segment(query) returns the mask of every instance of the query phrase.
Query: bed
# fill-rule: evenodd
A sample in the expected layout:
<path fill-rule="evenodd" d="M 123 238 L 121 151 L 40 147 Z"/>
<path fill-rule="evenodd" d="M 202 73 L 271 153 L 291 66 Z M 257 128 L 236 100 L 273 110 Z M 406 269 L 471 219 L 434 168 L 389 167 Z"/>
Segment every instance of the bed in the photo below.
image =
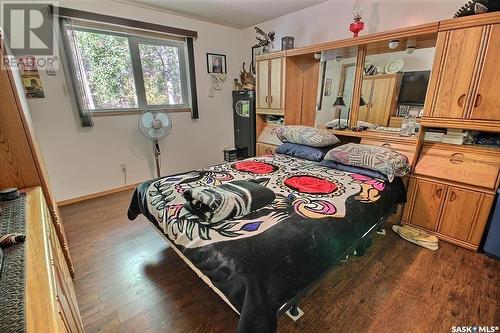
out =
<path fill-rule="evenodd" d="M 238 332 L 272 332 L 276 330 L 277 316 L 296 305 L 301 296 L 327 272 L 355 249 L 361 249 L 368 240 L 369 234 L 380 226 L 397 205 L 406 201 L 406 192 L 401 179 L 397 178 L 391 183 L 359 174 L 323 167 L 317 163 L 284 155 L 276 154 L 225 164 L 145 182 L 134 191 L 127 216 L 132 221 L 141 213 L 154 225 L 186 263 L 239 314 Z M 253 179 L 275 192 L 276 199 L 270 204 L 242 218 L 212 223 L 205 222 L 185 209 L 182 194 L 186 189 L 204 185 L 219 185 L 229 181 Z"/>

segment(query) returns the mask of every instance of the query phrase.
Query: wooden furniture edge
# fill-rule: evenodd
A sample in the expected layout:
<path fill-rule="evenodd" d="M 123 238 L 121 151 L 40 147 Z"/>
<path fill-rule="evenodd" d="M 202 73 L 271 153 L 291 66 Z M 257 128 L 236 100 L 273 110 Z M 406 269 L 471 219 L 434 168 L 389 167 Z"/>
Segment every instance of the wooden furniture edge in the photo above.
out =
<path fill-rule="evenodd" d="M 256 109 L 256 114 L 261 115 L 269 115 L 284 116 L 285 114 L 285 109 L 275 109 L 263 108 L 260 108 Z"/>
<path fill-rule="evenodd" d="M 396 78 L 401 77 L 401 75 L 400 73 L 390 74 L 385 73 L 385 74 L 367 75 L 363 75 L 363 80 L 377 79 L 386 78 Z"/>
<path fill-rule="evenodd" d="M 443 31 L 455 29 L 466 28 L 494 24 L 500 23 L 500 12 L 493 12 L 491 13 L 487 13 L 468 16 L 465 17 L 455 18 L 439 21 L 439 31 Z"/>
<path fill-rule="evenodd" d="M 79 203 L 104 196 L 121 192 L 136 188 L 141 182 L 133 184 L 124 186 L 103 191 L 93 193 L 86 195 L 73 198 L 64 200 L 57 202 L 58 206 L 60 207 L 74 204 Z"/>
<path fill-rule="evenodd" d="M 401 143 L 408 144 L 417 144 L 417 136 L 406 137 L 395 134 L 387 133 L 383 132 L 367 131 L 358 131 L 360 132 L 349 130 L 343 130 L 327 129 L 325 130 L 330 131 L 339 136 L 346 136 L 364 138 L 369 139 L 380 140 L 384 140 Z"/>
<path fill-rule="evenodd" d="M 425 127 L 448 128 L 452 128 L 472 130 L 483 131 L 489 131 L 500 132 L 500 122 L 495 122 L 487 120 L 458 119 L 448 118 L 424 117 L 421 120 L 420 124 Z"/>
<path fill-rule="evenodd" d="M 393 29 L 388 31 L 378 32 L 366 35 L 319 43 L 288 50 L 286 54 L 287 57 L 300 55 L 348 47 L 363 45 L 379 41 L 431 34 L 449 30 L 463 28 L 500 23 L 500 13 L 497 12 L 474 15 L 460 18 L 455 18 L 427 23 L 415 26 Z"/>
<path fill-rule="evenodd" d="M 440 178 L 430 177 L 432 176 L 423 175 L 416 173 L 411 173 L 410 178 L 418 180 L 418 179 L 431 182 L 454 187 L 466 190 L 470 190 L 483 193 L 492 195 L 496 194 L 496 191 L 486 188 L 458 182 L 451 181 Z"/>
<path fill-rule="evenodd" d="M 25 256 L 26 260 L 25 265 L 26 287 L 25 291 L 26 299 L 25 307 L 26 319 L 26 332 L 59 332 L 54 314 L 58 313 L 55 302 L 52 301 L 52 297 L 47 297 L 47 295 L 56 295 L 55 286 L 50 283 L 49 280 L 40 278 L 41 276 L 46 277 L 51 275 L 50 260 L 44 260 L 50 257 L 49 243 L 47 238 L 48 234 L 47 227 L 51 221 L 46 221 L 47 217 L 43 212 L 43 196 L 41 186 L 21 190 L 26 194 L 26 248 Z M 38 223 L 29 223 L 33 221 Z M 43 256 L 43 260 L 39 259 Z"/>
<path fill-rule="evenodd" d="M 363 45 L 358 47 L 358 51 L 356 61 L 355 73 L 354 78 L 354 85 L 353 89 L 349 115 L 348 114 L 349 126 L 352 127 L 356 127 L 358 122 L 359 115 L 360 103 L 359 102 L 361 98 L 363 81 L 364 71 L 364 66 L 366 58 L 366 54 L 367 50 L 366 46 Z"/>
<path fill-rule="evenodd" d="M 437 34 L 439 26 L 439 22 L 433 22 L 415 26 L 395 29 L 392 30 L 374 33 L 357 37 L 348 38 L 334 41 L 325 42 L 303 47 L 287 50 L 286 57 L 306 54 L 341 48 L 364 45 L 379 41 L 409 37 L 436 33 Z"/>
<path fill-rule="evenodd" d="M 283 51 L 277 51 L 269 53 L 258 55 L 256 56 L 255 61 L 260 61 L 274 59 L 287 56 L 287 51 L 285 50 Z"/>
<path fill-rule="evenodd" d="M 423 145 L 427 147 L 431 147 L 449 151 L 457 152 L 477 152 L 485 154 L 492 154 L 496 155 L 500 157 L 500 147 L 496 147 L 477 145 L 466 144 L 460 145 L 456 145 L 447 143 L 427 141 L 423 141 Z"/>

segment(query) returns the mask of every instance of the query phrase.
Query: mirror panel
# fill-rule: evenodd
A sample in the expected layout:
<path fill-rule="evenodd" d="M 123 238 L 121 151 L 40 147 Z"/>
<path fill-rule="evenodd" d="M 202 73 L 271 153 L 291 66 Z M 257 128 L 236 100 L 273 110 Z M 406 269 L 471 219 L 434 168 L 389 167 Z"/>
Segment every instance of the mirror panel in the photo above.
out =
<path fill-rule="evenodd" d="M 351 47 L 349 48 L 326 51 L 321 53 L 320 79 L 318 83 L 318 89 L 317 108 L 315 122 L 315 127 L 341 128 L 345 128 L 349 127 L 350 111 L 355 78 L 357 54 L 358 47 Z"/>
<path fill-rule="evenodd" d="M 386 52 L 379 52 L 384 49 L 379 42 L 376 47 L 368 45 L 362 81 L 361 102 L 358 117 L 358 126 L 372 128 L 380 127 L 401 128 L 404 119 L 408 116 L 417 117 L 417 124 L 423 112 L 424 104 L 435 52 L 435 41 L 424 40 L 422 43 L 404 39 L 393 49 L 389 49 L 389 41 L 385 45 Z"/>

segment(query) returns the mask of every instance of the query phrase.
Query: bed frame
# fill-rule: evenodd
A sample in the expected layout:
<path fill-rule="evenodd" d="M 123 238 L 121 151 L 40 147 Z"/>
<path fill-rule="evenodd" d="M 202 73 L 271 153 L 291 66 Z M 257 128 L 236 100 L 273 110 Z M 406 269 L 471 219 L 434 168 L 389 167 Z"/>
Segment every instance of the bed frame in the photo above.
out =
<path fill-rule="evenodd" d="M 316 288 L 317 288 L 324 277 L 340 264 L 345 261 L 348 256 L 354 253 L 354 255 L 359 256 L 364 255 L 366 249 L 370 247 L 372 243 L 372 237 L 373 233 L 382 230 L 382 226 L 390 216 L 397 212 L 397 203 L 374 225 L 357 241 L 337 258 L 331 267 L 317 279 L 280 307 L 276 314 L 277 318 L 288 311 L 292 316 L 297 317 L 299 316 L 298 302 L 305 297 Z M 240 316 L 239 312 L 234 306 L 216 286 L 212 284 L 209 278 L 193 265 L 189 259 L 183 255 L 181 251 L 176 248 L 170 241 L 162 231 L 146 218 L 153 229 L 157 231 L 167 243 L 188 266 L 212 289 Z"/>
<path fill-rule="evenodd" d="M 344 262 L 349 255 L 353 254 L 357 256 L 363 256 L 366 249 L 372 245 L 372 236 L 374 232 L 381 231 L 383 225 L 387 220 L 391 216 L 397 212 L 397 205 L 394 205 L 390 211 L 385 215 L 373 226 L 357 241 L 337 258 L 332 266 L 317 279 L 280 307 L 276 315 L 278 317 L 289 311 L 290 315 L 297 318 L 300 315 L 298 307 L 298 302 L 303 298 L 310 294 L 313 290 L 317 288 L 324 277 L 340 264 Z"/>

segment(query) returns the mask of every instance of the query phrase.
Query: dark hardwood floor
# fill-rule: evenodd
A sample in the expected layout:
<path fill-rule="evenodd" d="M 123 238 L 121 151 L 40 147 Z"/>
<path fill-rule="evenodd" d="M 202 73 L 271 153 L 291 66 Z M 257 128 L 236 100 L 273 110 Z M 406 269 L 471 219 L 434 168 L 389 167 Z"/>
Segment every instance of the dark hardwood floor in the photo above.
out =
<path fill-rule="evenodd" d="M 350 259 L 349 263 L 336 269 L 325 278 L 317 289 L 298 305 L 306 313 L 295 323 L 285 315 L 279 319 L 277 332 L 451 332 L 451 327 L 459 325 L 500 325 L 500 262 L 479 254 L 442 242 L 439 251 L 431 252 L 402 240 L 387 228 L 387 236 L 375 235 L 374 244 L 363 257 Z M 238 316 L 170 249 L 162 238 L 142 216 L 132 223 L 127 220 L 126 213 L 131 193 L 128 191 L 61 208 L 76 273 L 74 282 L 86 332 L 235 332 Z"/>

